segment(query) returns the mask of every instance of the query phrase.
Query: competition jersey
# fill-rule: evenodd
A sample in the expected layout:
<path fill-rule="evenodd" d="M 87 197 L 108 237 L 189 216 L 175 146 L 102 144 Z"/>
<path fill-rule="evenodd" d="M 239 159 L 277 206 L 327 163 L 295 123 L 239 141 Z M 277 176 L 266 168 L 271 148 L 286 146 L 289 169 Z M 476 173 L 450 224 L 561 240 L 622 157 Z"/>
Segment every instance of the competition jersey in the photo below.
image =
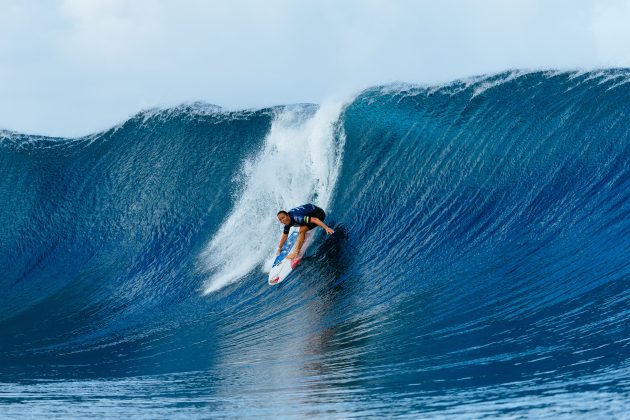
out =
<path fill-rule="evenodd" d="M 311 224 L 311 217 L 316 217 L 324 211 L 320 208 L 310 203 L 292 209 L 287 212 L 291 220 L 290 224 L 284 226 L 284 234 L 288 234 L 291 227 L 294 226 L 305 226 Z"/>

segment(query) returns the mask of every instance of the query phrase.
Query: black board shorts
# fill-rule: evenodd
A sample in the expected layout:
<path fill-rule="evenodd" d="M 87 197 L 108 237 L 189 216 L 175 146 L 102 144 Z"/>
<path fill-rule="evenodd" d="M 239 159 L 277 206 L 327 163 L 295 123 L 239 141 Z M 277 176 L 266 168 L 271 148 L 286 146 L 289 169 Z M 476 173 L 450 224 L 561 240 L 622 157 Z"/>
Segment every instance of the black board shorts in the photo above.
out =
<path fill-rule="evenodd" d="M 323 209 L 317 207 L 315 211 L 309 216 L 311 217 L 315 217 L 319 219 L 322 223 L 325 219 L 326 215 Z M 307 229 L 310 230 L 316 227 L 317 227 L 317 225 L 312 223 L 308 223 L 305 225 L 309 228 Z"/>

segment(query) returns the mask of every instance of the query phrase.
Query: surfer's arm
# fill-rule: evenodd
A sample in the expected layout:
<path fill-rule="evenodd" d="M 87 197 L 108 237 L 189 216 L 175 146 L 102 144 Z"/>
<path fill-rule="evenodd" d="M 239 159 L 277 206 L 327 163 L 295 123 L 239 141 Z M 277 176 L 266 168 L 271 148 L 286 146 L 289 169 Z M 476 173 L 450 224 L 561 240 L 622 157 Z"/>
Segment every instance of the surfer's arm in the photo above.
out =
<path fill-rule="evenodd" d="M 295 253 L 298 254 L 300 253 L 302 247 L 305 240 L 305 234 L 307 230 L 307 228 L 305 227 L 301 227 L 300 229 L 298 238 L 297 243 L 295 247 Z"/>
<path fill-rule="evenodd" d="M 305 240 L 305 234 L 307 230 L 307 226 L 303 226 L 301 227 L 300 228 L 299 233 L 296 245 L 294 247 L 293 251 L 292 251 L 284 258 L 289 259 L 293 259 L 297 257 L 300 253 L 302 247 Z"/>
<path fill-rule="evenodd" d="M 327 226 L 324 222 L 319 219 L 315 217 L 311 217 L 310 219 L 311 223 L 315 224 L 321 227 L 325 230 L 327 234 L 333 234 L 334 232 L 334 230 L 333 230 Z"/>
<path fill-rule="evenodd" d="M 279 255 L 288 237 L 288 235 L 283 233 L 281 237 L 278 249 L 276 255 Z"/>

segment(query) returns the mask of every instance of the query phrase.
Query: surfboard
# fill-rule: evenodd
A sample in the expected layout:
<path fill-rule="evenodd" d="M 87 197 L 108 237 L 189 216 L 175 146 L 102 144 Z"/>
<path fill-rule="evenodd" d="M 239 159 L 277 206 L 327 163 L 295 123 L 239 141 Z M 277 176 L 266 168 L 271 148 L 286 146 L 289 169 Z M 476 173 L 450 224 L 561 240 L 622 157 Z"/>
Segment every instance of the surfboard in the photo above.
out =
<path fill-rule="evenodd" d="M 299 227 L 297 228 L 292 228 L 280 254 L 276 258 L 269 273 L 268 284 L 273 285 L 281 283 L 293 270 L 300 262 L 306 250 L 310 244 L 312 239 L 313 230 L 307 231 L 304 243 L 297 258 L 291 260 L 285 259 L 297 242 L 299 231 Z"/>

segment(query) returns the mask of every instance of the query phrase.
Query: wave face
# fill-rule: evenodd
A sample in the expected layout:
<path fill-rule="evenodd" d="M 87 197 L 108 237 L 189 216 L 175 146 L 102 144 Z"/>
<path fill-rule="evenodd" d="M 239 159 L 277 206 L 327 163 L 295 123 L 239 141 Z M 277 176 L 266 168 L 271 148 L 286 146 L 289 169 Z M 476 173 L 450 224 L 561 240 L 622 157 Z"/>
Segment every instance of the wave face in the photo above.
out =
<path fill-rule="evenodd" d="M 606 70 L 586 73 L 512 72 L 431 87 L 395 85 L 367 89 L 343 107 L 302 105 L 230 113 L 202 103 L 142 113 L 106 132 L 78 139 L 45 138 L 5 132 L 0 135 L 0 271 L 0 395 L 6 415 L 45 415 L 51 407 L 81 415 L 139 413 L 170 416 L 185 412 L 193 417 L 263 415 L 387 416 L 403 414 L 483 416 L 488 415 L 571 415 L 579 411 L 619 417 L 630 410 L 630 312 L 630 70 Z M 324 205 L 337 234 L 326 238 L 320 233 L 304 262 L 281 286 L 268 287 L 265 274 L 280 234 L 274 212 L 309 201 Z"/>

